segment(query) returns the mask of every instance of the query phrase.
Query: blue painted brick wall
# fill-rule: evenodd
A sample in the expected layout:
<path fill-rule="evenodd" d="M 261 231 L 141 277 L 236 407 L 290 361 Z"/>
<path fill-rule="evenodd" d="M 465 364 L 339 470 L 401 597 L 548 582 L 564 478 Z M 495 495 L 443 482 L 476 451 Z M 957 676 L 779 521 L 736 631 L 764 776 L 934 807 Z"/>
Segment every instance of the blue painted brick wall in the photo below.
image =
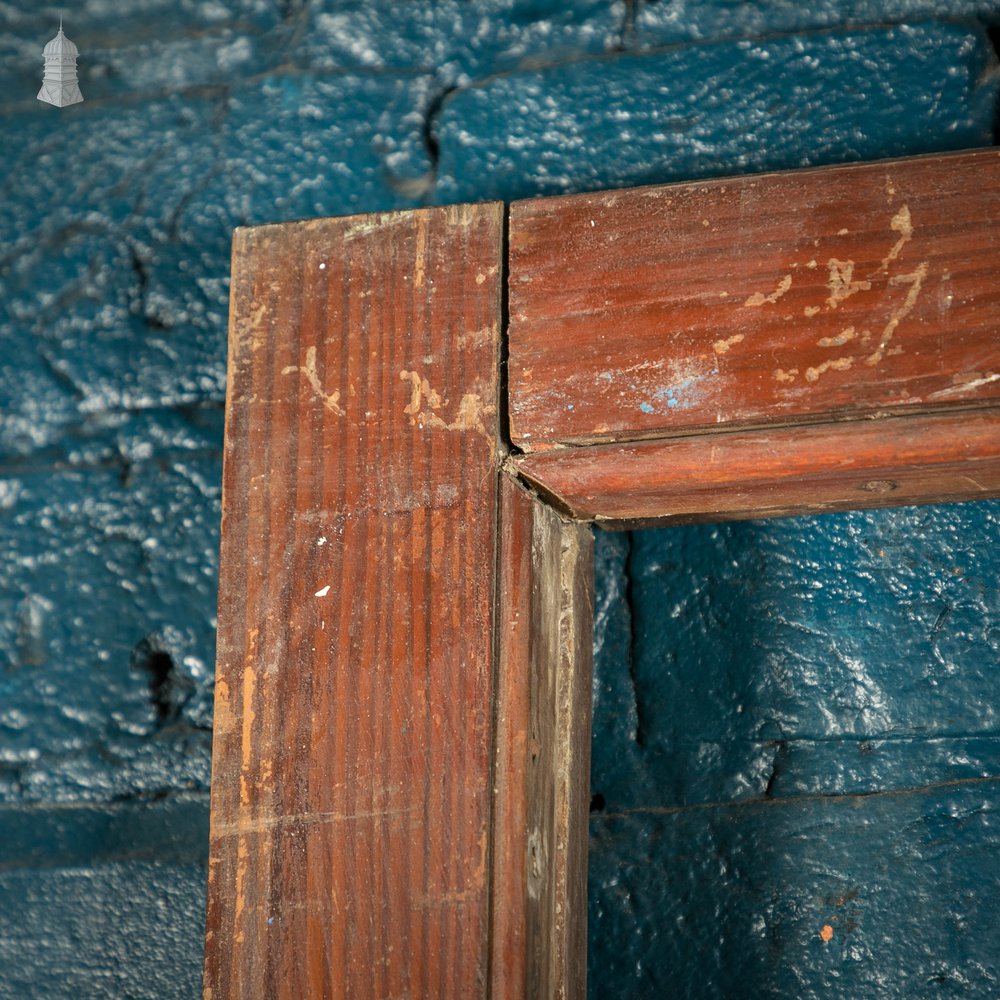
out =
<path fill-rule="evenodd" d="M 814 3 L 671 0 L 443 0 L 433 3 L 376 0 L 83 0 L 65 13 L 67 34 L 78 44 L 84 104 L 61 110 L 37 102 L 43 44 L 54 32 L 59 9 L 7 3 L 0 40 L 0 815 L 0 997 L 198 996 L 207 831 L 216 565 L 230 234 L 235 225 L 456 201 L 524 196 L 989 144 L 993 140 L 998 75 L 986 25 L 996 20 L 996 5 L 965 0 L 818 0 Z M 949 736 L 968 740 L 960 749 L 916 738 L 882 747 L 891 727 L 924 725 L 916 694 L 872 715 L 870 685 L 826 682 L 819 662 L 811 722 L 796 719 L 777 682 L 745 677 L 734 653 L 697 651 L 703 636 L 676 637 L 664 607 L 704 602 L 708 617 L 764 645 L 761 662 L 812 628 L 846 657 L 849 643 L 803 612 L 836 605 L 795 596 L 839 581 L 839 561 L 871 557 L 847 541 L 899 529 L 898 514 L 826 521 L 807 530 L 723 528 L 601 542 L 604 607 L 595 784 L 607 803 L 594 828 L 591 970 L 593 995 L 649 996 L 655 977 L 682 964 L 693 995 L 800 995 L 849 983 L 842 996 L 906 996 L 874 984 L 880 954 L 860 930 L 836 953 L 851 971 L 839 972 L 811 935 L 825 898 L 837 929 L 882 923 L 881 911 L 811 877 L 813 870 L 848 871 L 853 836 L 846 809 L 808 798 L 889 783 L 899 789 L 980 775 L 992 767 L 989 670 L 997 625 L 977 640 L 957 609 L 913 655 L 971 664 L 982 676 L 952 697 L 973 702 Z M 991 912 L 972 905 L 970 873 L 992 863 L 988 810 L 963 790 L 874 812 L 860 853 L 875 860 L 894 848 L 885 831 L 908 822 L 932 845 L 959 823 L 968 852 L 948 854 L 951 902 L 926 911 L 949 928 L 936 953 L 962 955 L 946 967 L 915 963 L 943 997 L 988 982 L 985 932 Z M 909 562 L 926 556 L 898 542 L 893 561 L 854 568 L 861 610 L 898 607 L 922 628 L 931 614 L 906 587 Z M 778 634 L 750 625 L 727 548 L 751 570 L 781 568 L 757 606 L 785 609 Z M 682 719 L 670 707 L 684 683 L 676 664 L 704 654 L 722 670 L 704 697 L 689 690 Z M 704 822 L 707 804 L 761 796 L 799 797 L 778 827 L 743 805 Z M 854 657 L 894 664 L 894 623 Z M 955 532 L 995 529 L 994 514 L 949 513 Z M 843 720 L 853 711 L 874 749 L 863 763 Z M 642 751 L 635 750 L 635 701 L 623 677 L 645 692 Z M 917 839 L 902 844 L 901 871 L 921 872 Z M 884 926 L 929 937 L 932 917 Z M 942 575 L 940 601 L 963 607 L 954 579 Z M 834 702 L 842 726 L 823 730 L 820 707 Z M 771 846 L 766 873 L 747 872 L 762 843 Z M 783 830 L 802 844 L 782 854 L 773 843 Z M 884 905 L 920 911 L 903 889 Z M 906 952 L 886 959 L 884 977 L 897 974 Z M 785 880 L 794 886 L 783 903 L 770 895 Z M 666 561 L 689 567 L 676 575 L 655 570 Z M 942 693 L 924 706 L 938 724 Z M 734 717 L 736 698 L 758 707 Z"/>
<path fill-rule="evenodd" d="M 590 886 L 590 987 L 593 996 L 652 997 L 992 997 L 1000 993 L 1000 586 L 1000 500 L 969 504 L 658 530 L 629 536 L 599 533 Z"/>

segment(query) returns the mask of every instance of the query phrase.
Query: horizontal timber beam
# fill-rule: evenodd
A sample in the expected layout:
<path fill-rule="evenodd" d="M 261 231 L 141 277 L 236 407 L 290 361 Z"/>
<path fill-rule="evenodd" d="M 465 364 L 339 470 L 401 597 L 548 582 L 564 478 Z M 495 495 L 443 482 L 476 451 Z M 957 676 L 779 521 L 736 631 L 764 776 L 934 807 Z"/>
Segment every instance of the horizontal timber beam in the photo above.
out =
<path fill-rule="evenodd" d="M 519 202 L 510 207 L 509 411 L 511 440 L 524 451 L 776 424 L 807 423 L 1000 401 L 1000 224 L 1000 150 L 977 151 Z"/>
<path fill-rule="evenodd" d="M 570 517 L 627 526 L 757 518 L 922 503 L 982 499 L 1000 495 L 1000 407 L 982 410 L 688 436 L 669 439 L 556 450 L 510 459 L 509 465 Z"/>

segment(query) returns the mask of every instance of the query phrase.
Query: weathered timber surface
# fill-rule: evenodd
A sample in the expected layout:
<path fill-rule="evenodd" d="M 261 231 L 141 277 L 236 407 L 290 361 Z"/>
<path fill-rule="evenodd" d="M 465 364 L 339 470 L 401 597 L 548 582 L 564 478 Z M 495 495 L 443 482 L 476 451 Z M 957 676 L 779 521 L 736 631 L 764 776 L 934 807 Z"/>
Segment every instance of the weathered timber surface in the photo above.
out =
<path fill-rule="evenodd" d="M 589 527 L 563 521 L 549 506 L 539 503 L 533 512 L 532 539 L 533 576 L 530 639 L 532 643 L 528 778 L 528 983 L 526 996 L 581 1000 L 586 996 L 586 966 L 587 864 L 593 625 L 593 542 Z"/>
<path fill-rule="evenodd" d="M 1000 407 L 990 409 L 699 435 L 663 440 L 556 450 L 514 458 L 510 464 L 562 509 L 576 518 L 644 523 L 688 522 L 750 518 L 920 503 L 984 499 L 1000 495 Z"/>
<path fill-rule="evenodd" d="M 495 781 L 492 997 L 498 1000 L 537 997 L 582 1000 L 586 995 L 587 856 L 593 627 L 593 538 L 589 527 L 568 522 L 507 476 L 501 480 L 501 534 L 499 592 L 499 666 L 497 690 L 497 760 Z"/>
<path fill-rule="evenodd" d="M 527 849 L 529 724 L 530 711 L 532 575 L 532 531 L 533 513 L 537 500 L 508 477 L 500 477 L 500 533 L 498 595 L 498 666 L 496 690 L 496 752 L 493 827 L 494 856 L 491 907 L 493 929 L 491 943 L 491 996 L 497 999 L 524 997 L 528 972 L 527 917 Z"/>
<path fill-rule="evenodd" d="M 510 412 L 512 441 L 526 451 L 575 444 L 639 439 L 730 426 L 755 426 L 949 407 L 1000 398 L 1000 226 L 1000 151 L 979 151 L 514 203 L 510 223 Z"/>
<path fill-rule="evenodd" d="M 489 204 L 390 215 L 321 220 L 237 231 L 234 246 L 205 979 L 205 997 L 478 997 L 486 990 L 497 457 L 496 382 L 500 305 L 502 206 Z"/>

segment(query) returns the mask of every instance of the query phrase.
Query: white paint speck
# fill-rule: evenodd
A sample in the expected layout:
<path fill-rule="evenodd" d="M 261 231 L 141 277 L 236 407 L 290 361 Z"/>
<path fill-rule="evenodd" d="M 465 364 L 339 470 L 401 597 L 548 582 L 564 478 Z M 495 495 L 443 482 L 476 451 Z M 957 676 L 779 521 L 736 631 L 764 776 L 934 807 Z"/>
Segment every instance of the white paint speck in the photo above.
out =
<path fill-rule="evenodd" d="M 595 220 L 590 220 L 590 224 L 592 228 L 595 227 Z"/>
<path fill-rule="evenodd" d="M 314 597 L 321 598 L 327 596 L 331 588 L 330 585 L 326 585 L 315 593 Z"/>
<path fill-rule="evenodd" d="M 324 536 L 322 536 L 318 539 L 317 544 L 318 546 L 322 546 L 326 544 L 328 539 Z"/>
<path fill-rule="evenodd" d="M 326 267 L 326 262 L 321 262 L 319 265 L 319 269 L 323 271 Z"/>

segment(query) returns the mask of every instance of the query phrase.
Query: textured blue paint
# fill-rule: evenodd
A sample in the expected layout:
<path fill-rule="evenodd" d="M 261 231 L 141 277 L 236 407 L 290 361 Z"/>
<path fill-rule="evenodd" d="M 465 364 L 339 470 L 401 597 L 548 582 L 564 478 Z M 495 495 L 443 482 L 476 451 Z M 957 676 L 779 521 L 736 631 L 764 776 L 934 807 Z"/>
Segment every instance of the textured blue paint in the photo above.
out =
<path fill-rule="evenodd" d="M 832 0 L 812 0 L 808 4 L 792 0 L 656 0 L 639 3 L 626 33 L 627 42 L 639 48 L 705 39 L 755 37 L 785 33 L 795 33 L 847 24 L 915 23 L 930 18 L 972 18 L 997 19 L 997 4 L 980 0 Z"/>
<path fill-rule="evenodd" d="M 590 918 L 607 942 L 589 955 L 590 996 L 623 998 L 640 997 L 702 998 L 759 997 L 816 1000 L 827 997 L 886 998 L 995 997 L 1000 989 L 997 922 L 1000 875 L 997 828 L 1000 803 L 994 787 L 970 785 L 867 798 L 781 799 L 757 807 L 722 804 L 678 812 L 617 814 L 593 824 Z M 826 925 L 833 931 L 828 944 L 819 936 Z"/>
<path fill-rule="evenodd" d="M 201 946 L 230 235 L 237 224 L 601 187 L 987 143 L 998 82 L 982 26 L 968 19 L 982 4 L 899 0 L 818 0 L 817 4 L 598 0 L 444 0 L 428 3 L 297 0 L 83 0 L 66 12 L 68 33 L 79 45 L 84 104 L 60 111 L 34 101 L 53 10 L 7 3 L 0 43 L 0 645 L 0 997 L 197 996 Z M 637 688 L 648 692 L 640 719 L 627 673 L 603 670 L 595 766 L 609 809 L 737 801 L 729 835 L 713 834 L 737 858 L 767 853 L 803 900 L 820 891 L 808 876 L 820 862 L 803 846 L 775 854 L 764 822 L 741 812 L 767 784 L 811 814 L 846 858 L 848 827 L 805 795 L 958 780 L 996 772 L 988 682 L 956 699 L 942 680 L 920 715 L 920 685 L 891 705 L 910 730 L 858 735 L 878 714 L 840 662 L 841 698 L 826 736 L 822 671 L 809 699 L 797 701 L 772 683 L 771 729 L 724 694 L 737 669 L 719 649 L 706 660 L 715 700 L 707 705 L 666 684 L 692 721 L 688 734 L 656 692 L 658 604 L 647 598 L 640 539 L 630 560 L 635 597 Z M 595 963 L 649 966 L 651 952 L 699 957 L 699 936 L 652 932 L 684 907 L 687 921 L 707 927 L 720 903 L 706 869 L 702 908 L 666 892 L 648 872 L 676 873 L 671 857 L 714 853 L 694 813 L 607 821 L 595 857 Z M 627 536 L 602 541 L 601 663 L 631 635 L 629 606 L 620 599 Z M 947 574 L 924 600 L 938 656 L 957 661 L 973 632 Z M 762 675 L 782 654 L 735 613 L 739 580 L 722 570 L 704 599 L 744 642 L 758 642 Z M 628 926 L 605 894 L 615 865 L 641 907 L 624 945 L 608 929 Z M 949 855 L 954 883 L 991 845 L 976 812 L 960 854 Z M 875 657 L 890 629 L 861 649 L 829 620 L 814 625 L 840 652 Z M 856 578 L 856 594 L 916 585 L 873 564 Z M 813 913 L 796 901 L 785 926 L 815 946 Z M 788 548 L 806 566 L 829 547 L 822 532 Z M 797 969 L 791 952 L 769 972 L 816 984 L 819 967 Z M 756 970 L 754 950 L 738 953 L 739 935 L 726 938 L 724 953 L 735 969 Z M 691 535 L 692 575 L 714 545 L 710 528 Z M 678 852 L 642 848 L 632 861 L 620 854 L 631 835 L 647 846 L 673 839 Z M 594 972 L 596 994 L 628 995 L 630 978 L 618 982 Z M 917 806 L 929 831 L 951 822 L 930 799 Z M 996 636 L 990 631 L 967 654 L 995 660 Z M 974 929 L 986 926 L 976 903 L 958 895 Z M 797 594 L 790 573 L 769 601 Z M 685 403 L 677 388 L 648 407 Z M 954 715 L 954 730 L 919 729 Z M 870 852 L 889 841 L 873 825 Z M 887 976 L 905 953 L 885 957 Z M 846 993 L 865 996 L 857 978 Z"/>
<path fill-rule="evenodd" d="M 627 707 L 628 724 L 606 719 L 595 743 L 593 782 L 611 810 L 649 804 L 676 806 L 765 795 L 842 794 L 864 791 L 876 780 L 891 788 L 1000 772 L 1000 566 L 993 543 L 1000 530 L 1000 501 L 970 505 L 913 508 L 822 517 L 700 526 L 634 535 L 630 550 L 623 547 L 628 536 L 598 536 L 611 561 L 601 579 L 607 590 L 604 600 L 631 601 L 604 639 L 613 651 L 596 646 L 607 681 L 622 686 L 609 704 Z M 605 687 L 596 685 L 595 706 L 604 704 Z"/>
<path fill-rule="evenodd" d="M 103 865 L 0 871 L 0 966 L 4 996 L 24 1000 L 56 998 L 128 998 L 134 1000 L 201 997 L 201 971 L 198 957 L 204 932 L 205 863 L 182 864 L 120 861 Z"/>
<path fill-rule="evenodd" d="M 310 37 L 304 46 L 311 63 L 319 67 L 433 72 L 439 81 L 449 86 L 462 85 L 497 72 L 508 71 L 535 61 L 549 63 L 613 48 L 620 43 L 626 7 L 622 0 L 578 0 L 568 3 L 557 0 L 483 0 L 475 4 L 454 0 L 431 3 L 346 2 L 319 3 L 312 8 Z"/>
<path fill-rule="evenodd" d="M 843 32 L 679 48 L 653 53 L 574 62 L 549 70 L 498 77 L 459 92 L 445 104 L 436 127 L 441 150 L 437 193 L 446 199 L 506 198 L 879 157 L 990 144 L 997 80 L 987 72 L 996 59 L 984 33 L 973 25 L 931 23 L 899 28 Z"/>
<path fill-rule="evenodd" d="M 179 789 L 208 790 L 219 498 L 220 457 L 173 452 L 165 463 L 147 459 L 131 463 L 125 453 L 109 467 L 74 463 L 65 469 L 35 468 L 0 480 L 0 548 L 8 557 L 0 584 L 0 802 L 99 801 L 156 795 Z M 157 688 L 148 658 L 158 652 L 174 664 Z"/>
<path fill-rule="evenodd" d="M 994 995 L 1000 975 L 997 813 L 1000 805 L 1000 562 L 996 556 L 1000 502 L 693 527 L 615 536 L 599 533 L 594 745 L 591 886 L 591 994 L 638 998 L 671 982 L 677 997 L 756 995 L 791 998 L 830 995 L 900 997 Z M 825 923 L 835 930 L 828 946 L 817 937 Z"/>
<path fill-rule="evenodd" d="M 40 870 L 66 866 L 83 867 L 123 860 L 176 865 L 205 862 L 208 851 L 208 819 L 203 796 L 178 790 L 175 794 L 157 801 L 155 795 L 145 802 L 133 800 L 92 804 L 75 801 L 39 808 L 37 803 L 4 807 L 1 814 L 3 853 L 0 871 L 25 868 Z"/>

